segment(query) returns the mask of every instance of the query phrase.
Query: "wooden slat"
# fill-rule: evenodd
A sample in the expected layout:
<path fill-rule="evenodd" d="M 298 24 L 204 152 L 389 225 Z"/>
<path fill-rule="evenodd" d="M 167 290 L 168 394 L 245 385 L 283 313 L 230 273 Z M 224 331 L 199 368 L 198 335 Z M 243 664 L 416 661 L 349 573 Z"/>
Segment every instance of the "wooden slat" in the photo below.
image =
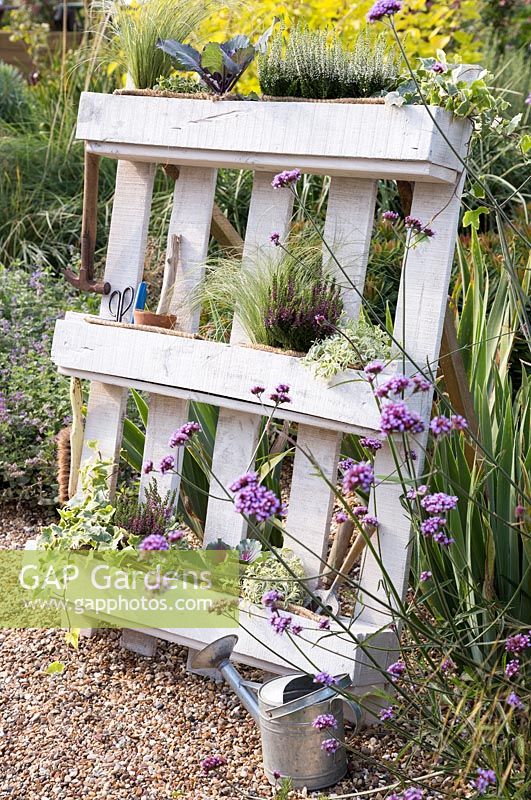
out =
<path fill-rule="evenodd" d="M 142 277 L 155 170 L 154 165 L 121 162 L 118 167 L 104 278 L 111 284 L 111 291 L 122 291 L 129 286 L 135 288 Z M 113 459 L 117 464 L 122 439 L 127 390 L 116 386 L 107 386 L 98 382 L 93 382 L 90 389 L 85 428 L 85 441 L 81 461 L 81 465 L 93 459 L 94 454 L 87 446 L 87 442 L 95 440 L 103 457 Z M 101 297 L 100 316 L 108 319 L 112 317 L 109 307 L 110 295 Z M 116 472 L 111 481 L 111 492 L 116 486 Z"/>
<path fill-rule="evenodd" d="M 179 237 L 179 254 L 173 289 L 169 289 L 171 296 L 168 312 L 177 315 L 179 329 L 188 332 L 198 331 L 200 309 L 193 309 L 191 302 L 192 294 L 203 278 L 208 247 L 217 173 L 216 169 L 205 169 L 181 167 L 175 185 L 173 205 L 168 234 L 168 256 L 172 255 L 175 237 Z M 168 444 L 172 432 L 188 420 L 189 408 L 188 400 L 154 394 L 149 397 L 149 412 L 144 453 L 145 460 L 152 460 L 156 468 L 164 455 L 172 453 L 176 459 L 176 472 L 154 475 L 142 475 L 140 498 L 149 482 L 155 479 L 161 493 L 179 489 L 183 452 L 182 447 L 171 451 Z M 170 263 L 165 268 L 170 270 Z"/>
<path fill-rule="evenodd" d="M 295 456 L 286 530 L 295 539 L 288 542 L 302 559 L 308 575 L 315 576 L 325 570 L 322 560 L 326 555 L 334 495 L 327 482 L 335 485 L 342 434 L 301 424 L 298 428 L 297 449 Z M 347 178 L 332 178 L 329 193 L 324 234 L 323 259 L 336 275 L 341 286 L 346 316 L 356 321 L 360 309 L 373 224 L 377 182 Z M 307 453 L 311 454 L 319 465 L 324 477 L 317 476 Z M 341 267 L 330 257 L 330 250 L 334 253 Z M 354 403 L 350 410 L 350 419 L 354 416 Z M 294 383 L 294 394 L 298 388 Z"/>
<path fill-rule="evenodd" d="M 405 348 L 409 356 L 422 367 L 428 364 L 436 374 L 446 307 L 449 280 L 455 245 L 463 179 L 454 187 L 415 185 L 411 214 L 435 230 L 435 236 L 410 250 L 405 268 L 402 273 L 394 333 L 395 338 L 402 342 L 405 329 Z M 396 482 L 388 481 L 379 484 L 374 493 L 377 503 L 373 507 L 379 520 L 378 545 L 387 574 L 399 597 L 403 598 L 407 589 L 411 547 L 411 526 L 400 503 L 400 497 L 403 491 Z M 382 579 L 382 573 L 374 556 L 366 549 L 361 582 L 362 590 L 358 598 L 362 620 L 376 623 L 390 617 L 375 599 L 366 598 L 367 605 L 363 607 L 364 589 L 387 604 L 391 600 L 389 588 Z M 396 480 L 396 472 L 390 448 L 387 444 L 375 456 L 375 473 L 380 476 L 390 476 Z M 424 433 L 418 437 L 416 469 L 422 475 L 424 447 L 428 436 Z M 422 397 L 421 415 L 428 423 L 432 392 Z M 401 448 L 397 441 L 399 453 Z"/>
<path fill-rule="evenodd" d="M 77 138 L 109 144 L 156 146 L 162 150 L 191 149 L 199 160 L 211 151 L 225 153 L 225 159 L 233 153 L 247 154 L 248 167 L 253 168 L 262 154 L 281 156 L 284 164 L 286 153 L 291 157 L 291 167 L 300 166 L 296 157 L 342 158 L 352 160 L 352 167 L 359 166 L 361 160 L 380 159 L 389 162 L 407 161 L 419 167 L 421 172 L 431 165 L 456 170 L 459 165 L 424 108 L 420 106 L 391 107 L 383 104 L 339 104 L 230 101 L 230 103 L 201 100 L 108 95 L 84 93 L 81 99 L 77 131 Z M 470 129 L 467 121 L 461 120 L 440 108 L 433 108 L 432 112 L 438 124 L 455 146 L 460 147 L 464 136 Z M 217 162 L 225 166 L 222 155 Z"/>

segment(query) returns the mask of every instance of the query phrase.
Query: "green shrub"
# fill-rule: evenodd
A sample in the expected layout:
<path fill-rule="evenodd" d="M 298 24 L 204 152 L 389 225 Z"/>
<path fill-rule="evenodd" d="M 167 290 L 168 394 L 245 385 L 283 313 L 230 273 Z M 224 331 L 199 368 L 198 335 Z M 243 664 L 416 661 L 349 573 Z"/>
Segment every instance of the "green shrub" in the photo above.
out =
<path fill-rule="evenodd" d="M 313 344 L 303 361 L 305 365 L 311 368 L 316 377 L 329 379 L 338 373 L 349 368 L 361 369 L 365 364 L 375 360 L 385 361 L 389 359 L 390 353 L 390 338 L 386 332 L 362 318 L 355 322 L 348 321 L 339 325 L 340 331 L 321 341 Z"/>
<path fill-rule="evenodd" d="M 332 99 L 344 97 L 369 97 L 393 89 L 398 77 L 398 57 L 395 49 L 391 48 L 383 36 L 374 35 L 366 28 L 359 33 L 351 46 L 346 46 L 329 30 L 311 30 L 303 25 L 297 25 L 290 29 L 287 40 L 285 28 L 280 29 L 273 35 L 269 49 L 259 60 L 259 81 L 262 92 L 267 95 L 322 99 Z"/>
<path fill-rule="evenodd" d="M 31 115 L 31 105 L 29 99 L 29 93 L 27 85 L 22 75 L 16 68 L 9 64 L 0 61 L 0 121 L 10 124 L 18 124 L 28 122 Z"/>
<path fill-rule="evenodd" d="M 67 378 L 59 376 L 49 354 L 55 319 L 67 308 L 81 310 L 94 299 L 76 298 L 63 279 L 54 278 L 49 271 L 37 269 L 32 274 L 14 265 L 9 269 L 0 266 L 0 409 L 0 500 L 34 501 L 49 505 L 54 504 L 56 492 L 55 436 L 61 428 L 70 421 L 69 383 Z"/>

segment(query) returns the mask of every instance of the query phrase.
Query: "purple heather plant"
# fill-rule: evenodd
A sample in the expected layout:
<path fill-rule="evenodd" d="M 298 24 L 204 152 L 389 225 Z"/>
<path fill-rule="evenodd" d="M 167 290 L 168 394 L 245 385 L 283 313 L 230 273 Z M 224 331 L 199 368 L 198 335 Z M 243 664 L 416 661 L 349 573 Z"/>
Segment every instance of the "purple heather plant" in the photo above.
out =
<path fill-rule="evenodd" d="M 318 715 L 311 723 L 312 727 L 318 730 L 332 729 L 336 729 L 338 726 L 338 722 L 333 714 L 328 713 Z"/>

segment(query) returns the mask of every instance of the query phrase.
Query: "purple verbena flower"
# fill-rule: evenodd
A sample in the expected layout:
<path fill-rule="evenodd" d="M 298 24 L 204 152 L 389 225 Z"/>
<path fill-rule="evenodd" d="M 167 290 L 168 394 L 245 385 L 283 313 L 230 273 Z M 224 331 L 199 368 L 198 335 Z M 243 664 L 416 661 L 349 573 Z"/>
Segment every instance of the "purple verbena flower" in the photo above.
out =
<path fill-rule="evenodd" d="M 381 440 L 373 437 L 365 437 L 360 440 L 360 445 L 367 449 L 375 452 L 382 448 L 383 444 Z"/>
<path fill-rule="evenodd" d="M 353 466 L 355 462 L 352 458 L 349 457 L 339 462 L 339 468 L 344 472 L 348 470 Z"/>
<path fill-rule="evenodd" d="M 433 435 L 437 438 L 446 435 L 452 431 L 452 424 L 450 419 L 443 415 L 440 415 L 433 418 L 430 423 L 429 428 Z"/>
<path fill-rule="evenodd" d="M 269 623 L 273 629 L 276 634 L 282 635 L 285 631 L 289 629 L 292 621 L 292 617 L 288 615 L 281 615 L 276 611 L 269 617 Z"/>
<path fill-rule="evenodd" d="M 154 465 L 152 460 L 146 460 L 143 465 L 143 473 L 146 474 L 150 474 L 154 469 Z"/>
<path fill-rule="evenodd" d="M 412 500 L 416 499 L 417 497 L 425 495 L 429 488 L 425 485 L 421 485 L 416 488 L 412 488 L 407 491 L 406 495 L 407 499 Z"/>
<path fill-rule="evenodd" d="M 459 414 L 455 414 L 450 416 L 451 424 L 453 429 L 460 432 L 464 431 L 469 428 L 466 418 Z"/>
<path fill-rule="evenodd" d="M 399 215 L 398 213 L 393 211 L 387 210 L 382 213 L 382 219 L 390 222 L 394 222 L 398 220 L 399 219 Z"/>
<path fill-rule="evenodd" d="M 513 690 L 508 696 L 506 700 L 507 705 L 515 709 L 520 710 L 524 708 L 524 705 L 519 697 Z"/>
<path fill-rule="evenodd" d="M 384 383 L 376 388 L 374 392 L 375 396 L 379 398 L 388 398 L 390 394 L 399 395 L 410 386 L 410 380 L 407 376 L 401 375 L 396 375 L 389 379 Z"/>
<path fill-rule="evenodd" d="M 429 571 L 422 571 L 420 575 L 420 581 L 422 582 L 426 582 L 432 577 L 432 573 Z"/>
<path fill-rule="evenodd" d="M 372 23 L 380 20 L 387 16 L 392 16 L 402 9 L 402 2 L 399 0 L 377 0 L 366 16 L 367 22 Z"/>
<path fill-rule="evenodd" d="M 187 444 L 193 435 L 202 431 L 201 424 L 195 421 L 190 421 L 180 426 L 172 435 L 169 442 L 169 446 L 172 448 L 179 447 Z"/>
<path fill-rule="evenodd" d="M 423 223 L 417 218 L 413 217 L 409 215 L 405 217 L 404 222 L 405 227 L 419 232 L 423 229 Z"/>
<path fill-rule="evenodd" d="M 339 726 L 337 720 L 332 714 L 328 713 L 329 714 L 320 714 L 313 720 L 311 724 L 314 728 L 318 730 L 331 729 L 335 729 Z"/>
<path fill-rule="evenodd" d="M 275 589 L 271 589 L 264 593 L 262 597 L 262 605 L 267 608 L 276 609 L 277 603 L 284 601 L 284 595 L 279 591 Z"/>
<path fill-rule="evenodd" d="M 167 536 L 169 543 L 174 543 L 182 540 L 185 536 L 185 531 L 177 529 L 168 532 Z"/>
<path fill-rule="evenodd" d="M 388 674 L 395 678 L 399 678 L 403 675 L 406 670 L 406 665 L 401 659 L 389 666 L 387 670 Z"/>
<path fill-rule="evenodd" d="M 516 654 L 523 651 L 531 646 L 531 636 L 527 634 L 517 633 L 507 638 L 505 648 L 507 652 Z"/>
<path fill-rule="evenodd" d="M 286 187 L 297 182 L 301 177 L 301 173 L 299 169 L 295 169 L 291 170 L 286 170 L 279 173 L 275 175 L 271 183 L 272 187 L 277 189 Z"/>
<path fill-rule="evenodd" d="M 384 365 L 379 361 L 373 361 L 366 365 L 364 369 L 364 373 L 369 377 L 369 381 L 373 379 L 373 377 L 381 373 L 384 369 Z"/>
<path fill-rule="evenodd" d="M 254 395 L 259 396 L 265 391 L 265 387 L 264 387 L 260 385 L 256 385 L 251 388 L 250 392 Z"/>
<path fill-rule="evenodd" d="M 281 776 L 281 774 L 278 770 L 274 770 L 273 773 L 272 773 L 275 780 L 279 780 Z"/>
<path fill-rule="evenodd" d="M 497 781 L 495 773 L 492 769 L 487 769 L 477 768 L 477 776 L 472 782 L 472 786 L 477 790 L 480 795 L 484 795 L 487 791 L 489 786 L 495 786 Z"/>
<path fill-rule="evenodd" d="M 519 673 L 520 667 L 520 661 L 517 659 L 512 659 L 506 664 L 505 671 L 505 676 L 509 678 L 515 677 Z"/>
<path fill-rule="evenodd" d="M 235 510 L 239 513 L 248 516 L 254 516 L 258 522 L 263 522 L 282 511 L 282 506 L 280 501 L 272 491 L 261 485 L 255 484 L 250 484 L 240 490 L 235 499 Z"/>
<path fill-rule="evenodd" d="M 515 517 L 516 520 L 520 520 L 524 517 L 525 511 L 525 509 L 523 505 L 519 504 L 515 507 L 514 513 Z"/>
<path fill-rule="evenodd" d="M 259 481 L 257 472 L 251 471 L 244 474 L 238 478 L 231 484 L 229 486 L 230 491 L 237 492 L 248 486 L 257 486 Z"/>
<path fill-rule="evenodd" d="M 443 531 L 439 531 L 433 534 L 432 538 L 434 542 L 444 547 L 448 547 L 455 542 L 454 538 L 450 537 Z"/>
<path fill-rule="evenodd" d="M 292 623 L 290 627 L 290 632 L 294 635 L 299 635 L 302 631 L 303 630 L 302 626 L 298 623 Z"/>
<path fill-rule="evenodd" d="M 283 384 L 279 384 L 276 388 L 274 392 L 270 396 L 270 400 L 271 400 L 279 405 L 285 403 L 290 403 L 291 399 L 288 394 L 290 390 L 289 385 Z"/>
<path fill-rule="evenodd" d="M 321 630 L 330 630 L 330 619 L 327 617 L 321 617 L 318 624 L 318 628 Z"/>
<path fill-rule="evenodd" d="M 352 464 L 354 465 L 345 473 L 343 480 L 343 488 L 344 492 L 351 492 L 360 489 L 365 492 L 369 491 L 374 482 L 374 470 L 371 464 L 367 460 Z"/>
<path fill-rule="evenodd" d="M 325 740 L 321 743 L 321 749 L 329 755 L 332 755 L 337 752 L 341 745 L 337 739 L 330 738 Z"/>
<path fill-rule="evenodd" d="M 438 516 L 433 516 L 435 517 L 430 517 L 422 522 L 420 526 L 420 530 L 425 537 L 431 537 L 438 533 L 439 530 L 445 526 L 447 522 L 446 518 Z"/>
<path fill-rule="evenodd" d="M 226 764 L 226 760 L 222 757 L 217 755 L 212 755 L 214 756 L 209 756 L 203 760 L 201 765 L 204 773 L 207 774 L 212 771 Z"/>
<path fill-rule="evenodd" d="M 411 383 L 413 384 L 413 393 L 422 392 L 426 392 L 430 390 L 433 384 L 423 376 L 419 374 L 415 374 L 411 379 Z"/>
<path fill-rule="evenodd" d="M 424 423 L 420 417 L 416 412 L 410 410 L 406 404 L 402 401 L 388 402 L 383 408 L 381 413 L 380 426 L 382 433 L 389 434 L 404 432 L 421 433 L 425 427 Z"/>
<path fill-rule="evenodd" d="M 382 721 L 386 721 L 391 720 L 394 716 L 394 711 L 393 706 L 390 706 L 386 708 L 381 710 L 379 714 L 379 719 Z"/>
<path fill-rule="evenodd" d="M 161 534 L 153 533 L 148 536 L 141 542 L 139 546 L 140 550 L 145 551 L 165 551 L 169 549 L 169 544 L 165 537 Z"/>
<path fill-rule="evenodd" d="M 175 466 L 175 458 L 171 455 L 166 455 L 160 462 L 159 467 L 160 473 L 164 474 L 172 470 Z"/>
<path fill-rule="evenodd" d="M 317 673 L 314 677 L 313 682 L 324 685 L 329 687 L 334 685 L 337 683 L 337 679 L 325 671 L 321 671 L 323 672 Z"/>
<path fill-rule="evenodd" d="M 430 69 L 434 72 L 438 74 L 441 74 L 447 71 L 446 65 L 439 61 L 436 61 L 432 66 Z"/>
<path fill-rule="evenodd" d="M 456 669 L 456 665 L 454 661 L 449 657 L 445 657 L 441 663 L 440 670 L 445 674 L 453 671 Z"/>
<path fill-rule="evenodd" d="M 353 515 L 358 518 L 362 518 L 366 516 L 368 512 L 368 508 L 365 506 L 361 505 L 353 508 L 352 511 Z"/>
<path fill-rule="evenodd" d="M 274 246 L 279 246 L 280 244 L 280 234 L 277 232 L 272 232 L 269 237 L 272 244 L 276 245 Z"/>
<path fill-rule="evenodd" d="M 370 526 L 376 528 L 380 527 L 379 526 L 379 522 L 377 518 L 374 516 L 368 514 L 364 516 L 362 520 L 364 525 Z"/>
<path fill-rule="evenodd" d="M 404 791 L 402 796 L 402 800 L 423 800 L 425 795 L 425 791 L 417 787 L 409 787 Z"/>
<path fill-rule="evenodd" d="M 335 521 L 340 524 L 346 522 L 348 519 L 348 514 L 344 511 L 340 511 L 335 514 Z"/>
<path fill-rule="evenodd" d="M 458 500 L 457 496 L 451 496 L 442 492 L 439 492 L 427 495 L 421 500 L 421 505 L 429 514 L 438 515 L 454 509 L 456 508 Z"/>

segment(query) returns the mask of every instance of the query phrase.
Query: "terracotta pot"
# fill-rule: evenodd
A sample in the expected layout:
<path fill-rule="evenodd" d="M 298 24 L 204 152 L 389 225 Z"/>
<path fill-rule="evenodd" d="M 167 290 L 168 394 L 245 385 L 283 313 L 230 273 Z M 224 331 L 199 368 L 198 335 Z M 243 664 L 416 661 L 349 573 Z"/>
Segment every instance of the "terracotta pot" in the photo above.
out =
<path fill-rule="evenodd" d="M 172 329 L 176 326 L 177 318 L 175 315 L 165 314 L 159 314 L 143 310 L 136 309 L 134 312 L 134 322 L 138 325 L 146 325 L 168 329 Z"/>

